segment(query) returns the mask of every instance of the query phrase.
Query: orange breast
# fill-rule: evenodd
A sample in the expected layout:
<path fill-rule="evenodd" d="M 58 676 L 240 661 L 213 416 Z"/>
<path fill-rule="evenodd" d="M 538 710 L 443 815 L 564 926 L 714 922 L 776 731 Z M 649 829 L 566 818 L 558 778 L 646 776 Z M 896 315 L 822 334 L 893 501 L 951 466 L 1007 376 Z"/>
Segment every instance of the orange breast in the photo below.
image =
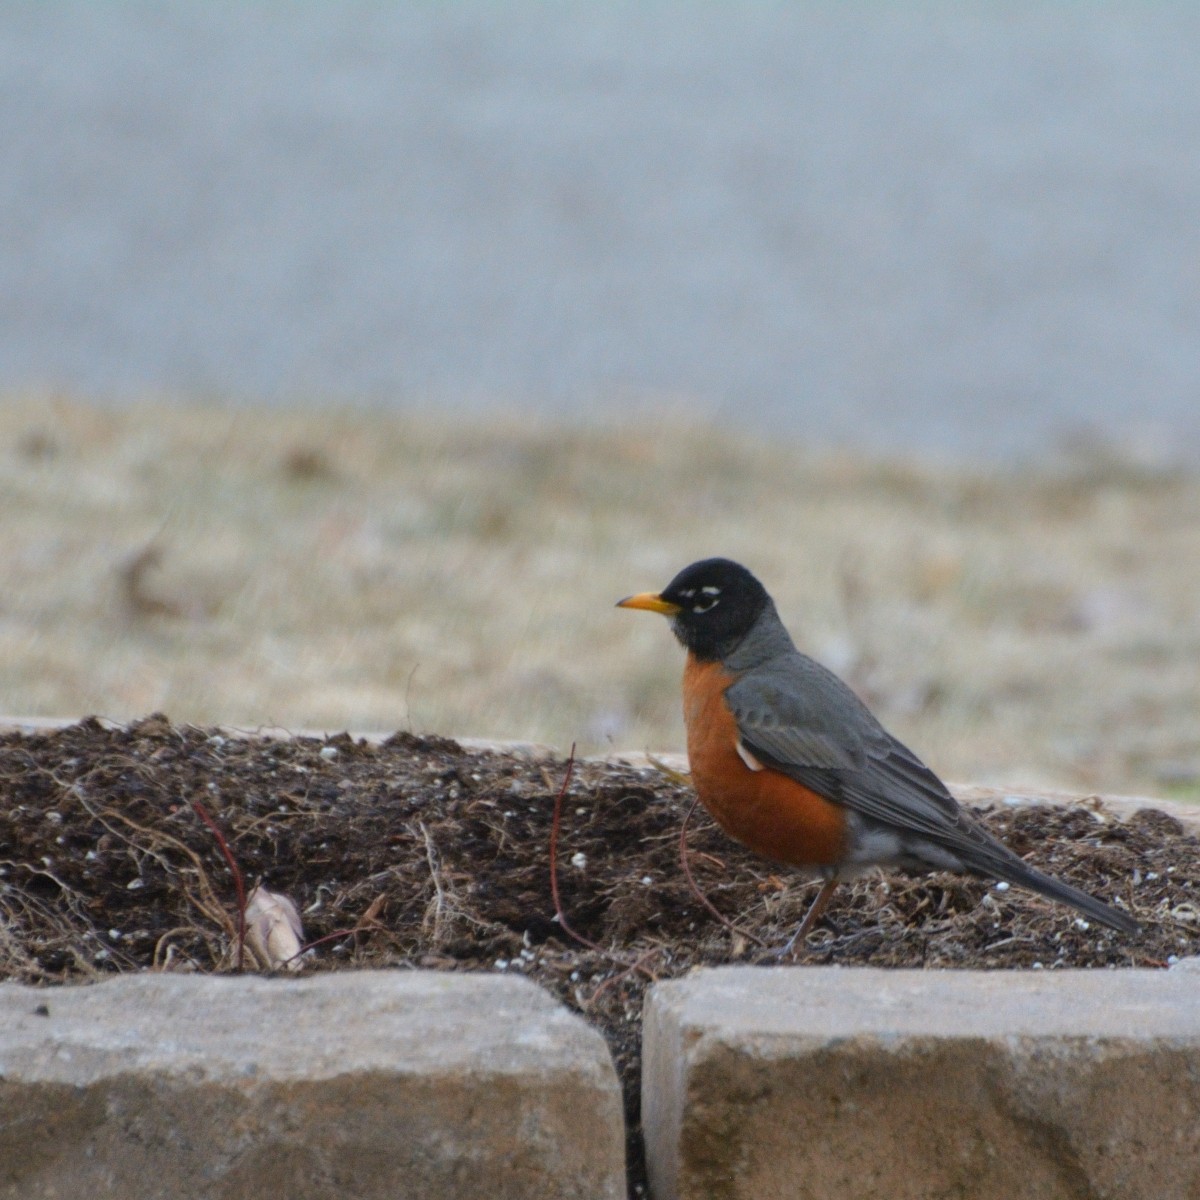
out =
<path fill-rule="evenodd" d="M 846 851 L 846 823 L 842 808 L 770 767 L 756 771 L 747 766 L 737 751 L 738 728 L 724 700 L 724 691 L 735 680 L 717 663 L 698 662 L 689 653 L 683 679 L 684 713 L 692 778 L 700 801 L 727 834 L 767 858 L 796 866 L 834 865 L 841 861 Z"/>

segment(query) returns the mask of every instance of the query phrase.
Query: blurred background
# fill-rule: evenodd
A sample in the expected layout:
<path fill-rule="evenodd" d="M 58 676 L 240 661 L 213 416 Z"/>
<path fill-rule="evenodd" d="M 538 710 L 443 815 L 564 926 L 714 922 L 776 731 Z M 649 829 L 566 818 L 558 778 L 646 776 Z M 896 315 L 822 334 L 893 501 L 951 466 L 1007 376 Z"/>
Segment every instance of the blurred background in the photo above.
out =
<path fill-rule="evenodd" d="M 610 608 L 622 594 L 661 585 L 692 558 L 724 552 L 759 572 L 803 646 L 842 673 L 931 764 L 954 779 L 1200 797 L 1200 7 L 1182 3 L 437 4 L 12 1 L 0 7 L 0 710 L 22 715 L 133 717 L 160 708 L 179 720 L 300 728 L 411 729 L 622 749 L 679 747 L 678 652 L 664 623 Z"/>

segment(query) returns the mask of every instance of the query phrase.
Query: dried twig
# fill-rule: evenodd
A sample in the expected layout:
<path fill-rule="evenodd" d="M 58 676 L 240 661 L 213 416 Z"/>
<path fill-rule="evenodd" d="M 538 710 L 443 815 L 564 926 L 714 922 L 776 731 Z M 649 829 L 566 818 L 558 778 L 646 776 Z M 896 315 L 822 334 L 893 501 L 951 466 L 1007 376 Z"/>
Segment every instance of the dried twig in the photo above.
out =
<path fill-rule="evenodd" d="M 679 853 L 682 869 L 692 893 L 715 919 L 732 933 L 762 947 L 766 945 L 764 940 L 747 931 L 739 930 L 733 922 L 718 910 L 701 890 L 695 880 L 690 868 L 686 835 L 689 822 L 699 802 L 697 795 L 687 810 L 680 828 L 679 841 Z"/>
<path fill-rule="evenodd" d="M 441 882 L 436 852 L 431 836 L 424 822 L 417 822 L 423 838 L 428 865 L 435 892 L 435 896 L 431 906 L 433 910 L 433 920 L 432 939 L 435 945 L 441 946 L 443 934 L 443 917 L 446 899 L 446 894 Z M 428 909 L 425 918 L 428 920 Z"/>

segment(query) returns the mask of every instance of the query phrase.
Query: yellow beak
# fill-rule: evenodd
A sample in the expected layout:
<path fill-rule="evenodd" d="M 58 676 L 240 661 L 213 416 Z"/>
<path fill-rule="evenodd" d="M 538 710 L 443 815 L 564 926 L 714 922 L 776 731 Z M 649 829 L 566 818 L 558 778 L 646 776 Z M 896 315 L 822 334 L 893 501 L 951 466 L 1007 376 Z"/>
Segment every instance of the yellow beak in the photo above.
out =
<path fill-rule="evenodd" d="M 680 606 L 664 600 L 658 593 L 644 592 L 630 596 L 618 602 L 617 606 L 653 612 L 668 616 L 677 615 L 681 610 Z"/>

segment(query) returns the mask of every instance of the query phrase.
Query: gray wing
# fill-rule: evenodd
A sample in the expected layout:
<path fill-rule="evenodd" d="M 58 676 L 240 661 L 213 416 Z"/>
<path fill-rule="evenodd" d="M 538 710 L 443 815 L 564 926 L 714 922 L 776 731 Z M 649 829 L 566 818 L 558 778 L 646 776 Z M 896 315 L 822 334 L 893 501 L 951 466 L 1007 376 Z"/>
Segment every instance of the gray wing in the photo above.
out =
<path fill-rule="evenodd" d="M 777 665 L 747 672 L 728 688 L 726 696 L 746 749 L 764 764 L 784 773 L 821 795 L 889 828 L 921 837 L 963 854 L 972 865 L 983 868 L 1012 860 L 1011 852 L 989 836 L 965 814 L 939 778 L 911 751 L 886 731 L 843 681 L 816 662 L 797 652 Z"/>

